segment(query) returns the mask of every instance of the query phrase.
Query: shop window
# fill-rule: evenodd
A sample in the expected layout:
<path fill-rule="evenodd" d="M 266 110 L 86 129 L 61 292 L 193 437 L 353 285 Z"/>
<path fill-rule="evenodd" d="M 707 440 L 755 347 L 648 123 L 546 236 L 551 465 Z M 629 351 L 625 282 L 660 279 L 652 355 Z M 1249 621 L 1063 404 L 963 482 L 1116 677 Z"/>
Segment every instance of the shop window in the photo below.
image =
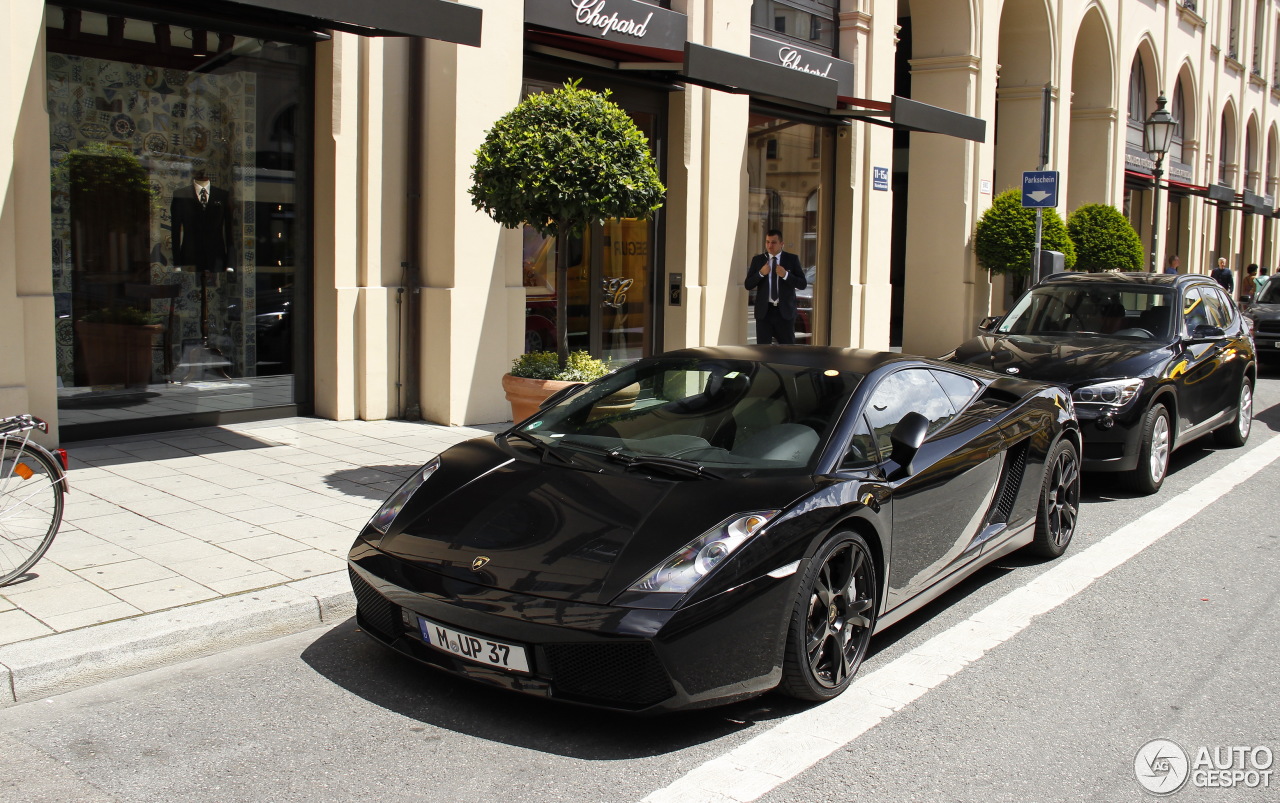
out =
<path fill-rule="evenodd" d="M 798 255 L 805 274 L 808 287 L 797 292 L 796 343 L 817 344 L 826 342 L 825 321 L 828 286 L 824 250 L 827 234 L 823 222 L 829 218 L 828 202 L 823 189 L 830 186 L 832 140 L 829 128 L 793 121 L 770 114 L 752 112 L 748 132 L 748 243 L 751 254 L 763 252 L 766 233 L 774 229 L 781 231 L 785 251 Z M 754 299 L 748 298 L 748 342 L 755 343 L 753 307 Z M 815 159 L 815 142 L 819 151 Z"/>
<path fill-rule="evenodd" d="M 836 18 L 838 0 L 752 0 L 752 24 L 776 39 L 777 35 L 794 40 L 808 48 L 835 54 L 837 25 Z"/>
<path fill-rule="evenodd" d="M 308 88 L 312 84 L 311 47 L 50 6 L 46 16 L 56 348 L 62 426 L 233 411 L 295 405 L 296 348 L 304 348 L 309 278 L 305 256 L 310 238 L 304 210 L 309 176 L 297 171 L 310 160 Z"/>

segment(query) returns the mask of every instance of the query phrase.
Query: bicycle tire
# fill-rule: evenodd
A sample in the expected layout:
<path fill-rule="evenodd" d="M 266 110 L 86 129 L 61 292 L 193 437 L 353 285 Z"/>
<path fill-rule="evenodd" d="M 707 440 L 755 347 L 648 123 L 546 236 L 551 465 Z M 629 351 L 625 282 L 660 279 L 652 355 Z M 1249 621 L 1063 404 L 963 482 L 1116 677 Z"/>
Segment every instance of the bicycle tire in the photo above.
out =
<path fill-rule="evenodd" d="M 7 442 L 0 448 L 0 586 L 4 586 L 27 572 L 49 549 L 59 529 L 63 513 L 65 490 L 60 469 L 53 458 L 31 444 Z"/>

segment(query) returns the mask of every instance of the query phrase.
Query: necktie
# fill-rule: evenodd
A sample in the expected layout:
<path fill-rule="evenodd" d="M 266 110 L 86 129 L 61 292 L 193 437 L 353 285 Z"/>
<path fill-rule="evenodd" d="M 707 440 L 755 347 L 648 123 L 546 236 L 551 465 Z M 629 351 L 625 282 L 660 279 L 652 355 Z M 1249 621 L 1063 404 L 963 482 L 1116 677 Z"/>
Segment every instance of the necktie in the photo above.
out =
<path fill-rule="evenodd" d="M 202 206 L 206 206 L 208 199 L 208 192 L 206 188 L 201 188 L 199 195 L 199 199 Z"/>
<path fill-rule="evenodd" d="M 778 302 L 777 287 L 776 264 L 776 256 L 771 256 L 769 261 L 770 291 L 770 302 L 776 305 Z"/>

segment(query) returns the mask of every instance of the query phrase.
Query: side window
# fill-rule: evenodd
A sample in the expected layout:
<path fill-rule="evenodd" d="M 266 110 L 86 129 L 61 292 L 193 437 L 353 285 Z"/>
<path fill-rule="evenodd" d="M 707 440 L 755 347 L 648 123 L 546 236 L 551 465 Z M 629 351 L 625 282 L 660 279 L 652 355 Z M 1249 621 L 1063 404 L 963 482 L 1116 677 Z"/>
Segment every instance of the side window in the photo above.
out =
<path fill-rule="evenodd" d="M 865 416 L 859 415 L 846 454 L 840 465 L 841 469 L 852 469 L 869 467 L 880 462 L 880 456 L 873 436 Z"/>
<path fill-rule="evenodd" d="M 932 374 L 947 395 L 956 411 L 962 410 L 982 388 L 981 384 L 970 378 L 947 371 L 933 369 Z"/>
<path fill-rule="evenodd" d="M 1210 323 L 1209 313 L 1204 299 L 1201 294 L 1201 288 L 1193 287 L 1188 290 L 1183 301 L 1183 319 L 1185 330 L 1188 334 L 1194 333 L 1198 326 Z"/>
<path fill-rule="evenodd" d="M 1224 330 L 1230 328 L 1234 320 L 1235 312 L 1235 306 L 1220 288 L 1203 288 L 1202 292 L 1210 302 L 1211 321 Z"/>
<path fill-rule="evenodd" d="M 877 445 L 883 455 L 891 452 L 890 434 L 906 414 L 913 411 L 925 415 L 930 421 L 930 433 L 936 432 L 956 415 L 956 409 L 930 370 L 920 368 L 903 370 L 886 377 L 874 391 L 865 411 Z"/>

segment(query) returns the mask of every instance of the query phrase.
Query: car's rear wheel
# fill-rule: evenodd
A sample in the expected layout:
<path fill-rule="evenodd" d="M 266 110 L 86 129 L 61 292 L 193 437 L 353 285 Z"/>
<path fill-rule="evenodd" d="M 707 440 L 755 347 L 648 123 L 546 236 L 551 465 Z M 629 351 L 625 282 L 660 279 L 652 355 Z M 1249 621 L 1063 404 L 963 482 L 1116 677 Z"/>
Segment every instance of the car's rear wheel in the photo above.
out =
<path fill-rule="evenodd" d="M 1046 468 L 1040 492 L 1034 539 L 1028 550 L 1033 554 L 1050 559 L 1058 557 L 1064 553 L 1072 539 L 1078 518 L 1081 478 L 1079 458 L 1075 444 L 1064 437 L 1051 449 L 1045 464 Z"/>
<path fill-rule="evenodd" d="M 819 701 L 835 697 L 847 688 L 865 656 L 878 611 L 879 589 L 874 561 L 865 540 L 857 534 L 841 531 L 827 540 L 814 556 L 802 581 L 791 619 L 780 691 L 802 700 Z"/>
<path fill-rule="evenodd" d="M 1231 423 L 1214 431 L 1215 439 L 1220 445 L 1233 448 L 1241 447 L 1246 443 L 1251 429 L 1253 402 L 1253 383 L 1247 376 L 1242 383 L 1239 395 L 1236 414 Z"/>
<path fill-rule="evenodd" d="M 1163 404 L 1157 404 L 1150 409 L 1144 418 L 1138 464 L 1128 476 L 1129 485 L 1136 491 L 1143 494 L 1153 494 L 1159 490 L 1167 474 L 1172 447 L 1172 432 L 1168 410 Z"/>

